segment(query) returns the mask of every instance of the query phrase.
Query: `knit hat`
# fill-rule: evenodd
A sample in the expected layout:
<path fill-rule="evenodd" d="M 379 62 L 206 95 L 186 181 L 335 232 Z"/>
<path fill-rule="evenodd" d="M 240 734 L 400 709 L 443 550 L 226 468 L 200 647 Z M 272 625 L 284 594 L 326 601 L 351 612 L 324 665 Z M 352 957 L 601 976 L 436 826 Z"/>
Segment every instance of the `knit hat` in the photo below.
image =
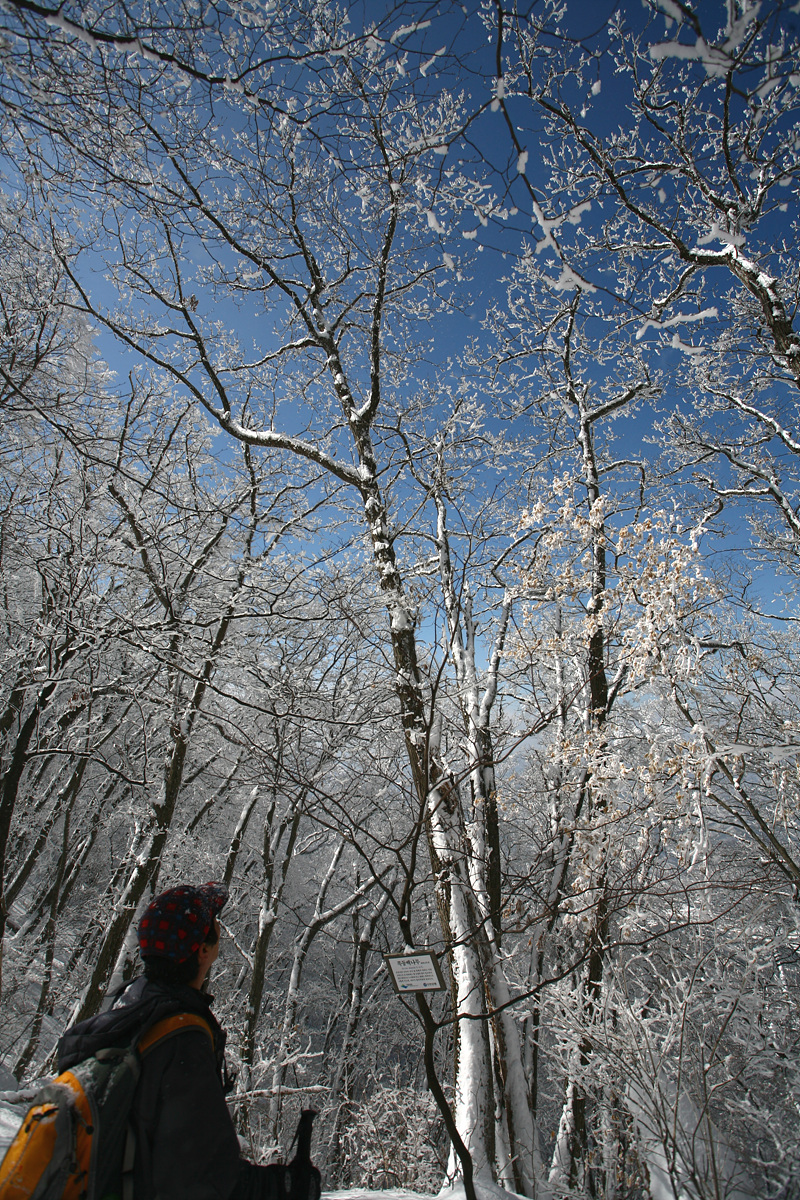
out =
<path fill-rule="evenodd" d="M 170 959 L 178 963 L 185 961 L 204 943 L 216 917 L 228 899 L 228 889 L 223 883 L 211 882 L 200 886 L 183 885 L 161 893 L 149 905 L 139 922 L 138 935 L 140 953 L 143 957 L 152 956 Z"/>

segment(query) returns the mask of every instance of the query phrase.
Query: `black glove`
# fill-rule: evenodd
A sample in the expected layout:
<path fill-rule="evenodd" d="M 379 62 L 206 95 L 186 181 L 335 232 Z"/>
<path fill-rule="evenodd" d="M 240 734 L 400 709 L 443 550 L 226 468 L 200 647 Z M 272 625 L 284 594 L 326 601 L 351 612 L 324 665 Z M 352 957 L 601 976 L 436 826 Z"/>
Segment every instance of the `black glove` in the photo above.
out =
<path fill-rule="evenodd" d="M 313 1110 L 303 1110 L 296 1133 L 297 1153 L 289 1164 L 273 1164 L 262 1166 L 243 1161 L 239 1182 L 230 1200 L 320 1200 L 321 1190 L 321 1173 L 310 1161 L 310 1149 L 313 1119 L 318 1114 Z"/>
<path fill-rule="evenodd" d="M 321 1172 L 309 1162 L 299 1163 L 296 1160 L 289 1164 L 273 1164 L 257 1168 L 262 1180 L 260 1194 L 261 1200 L 320 1200 L 321 1190 Z"/>

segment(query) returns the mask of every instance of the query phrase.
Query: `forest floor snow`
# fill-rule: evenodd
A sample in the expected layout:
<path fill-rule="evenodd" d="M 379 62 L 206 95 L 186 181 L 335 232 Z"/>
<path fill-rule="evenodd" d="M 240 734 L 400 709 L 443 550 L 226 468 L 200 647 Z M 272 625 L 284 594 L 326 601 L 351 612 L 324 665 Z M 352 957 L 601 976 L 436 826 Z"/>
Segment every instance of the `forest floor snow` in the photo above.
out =
<path fill-rule="evenodd" d="M 431 1200 L 431 1194 L 418 1192 L 403 1188 L 375 1190 L 356 1188 L 326 1191 L 323 1187 L 322 1200 Z M 523 1200 L 514 1193 L 507 1191 L 493 1184 L 477 1181 L 475 1185 L 476 1200 Z M 444 1188 L 436 1195 L 436 1200 L 466 1200 L 465 1189 L 461 1182 Z"/>

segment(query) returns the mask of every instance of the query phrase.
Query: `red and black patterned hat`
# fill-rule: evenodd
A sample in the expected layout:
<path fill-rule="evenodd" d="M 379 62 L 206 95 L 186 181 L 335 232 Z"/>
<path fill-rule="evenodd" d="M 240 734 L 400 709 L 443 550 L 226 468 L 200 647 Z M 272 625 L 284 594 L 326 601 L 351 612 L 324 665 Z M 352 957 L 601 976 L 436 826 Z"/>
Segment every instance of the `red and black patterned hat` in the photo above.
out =
<path fill-rule="evenodd" d="M 155 897 L 141 918 L 138 929 L 140 955 L 167 958 L 179 963 L 185 961 L 204 943 L 216 917 L 228 899 L 228 889 L 223 883 L 211 882 L 200 886 L 184 885 L 168 890 Z"/>

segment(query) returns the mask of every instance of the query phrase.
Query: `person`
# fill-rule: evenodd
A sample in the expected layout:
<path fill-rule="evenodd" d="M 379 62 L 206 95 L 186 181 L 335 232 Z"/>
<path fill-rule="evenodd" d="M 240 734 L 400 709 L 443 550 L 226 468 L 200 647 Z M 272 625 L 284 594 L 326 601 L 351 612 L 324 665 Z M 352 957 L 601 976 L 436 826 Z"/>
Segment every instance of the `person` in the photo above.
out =
<path fill-rule="evenodd" d="M 149 904 L 138 925 L 138 941 L 145 972 L 118 994 L 111 1008 L 69 1029 L 59 1041 L 59 1072 L 102 1048 L 125 1043 L 166 1016 L 181 1013 L 198 1014 L 207 1025 L 212 1037 L 202 1025 L 180 1030 L 158 1042 L 142 1056 L 142 1069 L 134 1100 L 131 1122 L 135 1140 L 133 1191 L 135 1200 L 274 1200 L 279 1194 L 277 1168 L 250 1163 L 241 1156 L 239 1142 L 224 1098 L 230 1087 L 224 1056 L 226 1036 L 210 1009 L 214 998 L 200 990 L 221 949 L 219 915 L 229 895 L 224 885 L 213 882 L 199 886 L 183 885 L 161 893 Z"/>

